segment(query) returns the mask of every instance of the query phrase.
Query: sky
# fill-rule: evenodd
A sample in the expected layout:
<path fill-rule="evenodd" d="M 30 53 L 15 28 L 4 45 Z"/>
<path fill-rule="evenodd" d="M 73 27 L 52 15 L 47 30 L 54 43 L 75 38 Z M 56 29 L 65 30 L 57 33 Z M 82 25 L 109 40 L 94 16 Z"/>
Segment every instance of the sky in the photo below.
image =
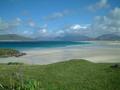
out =
<path fill-rule="evenodd" d="M 83 35 L 92 37 L 96 37 L 103 34 L 110 34 L 112 33 L 120 35 L 120 0 L 0 0 L 0 34 L 15 34 L 22 35 L 28 37 L 45 39 L 48 38 L 52 38 L 68 36 Z"/>

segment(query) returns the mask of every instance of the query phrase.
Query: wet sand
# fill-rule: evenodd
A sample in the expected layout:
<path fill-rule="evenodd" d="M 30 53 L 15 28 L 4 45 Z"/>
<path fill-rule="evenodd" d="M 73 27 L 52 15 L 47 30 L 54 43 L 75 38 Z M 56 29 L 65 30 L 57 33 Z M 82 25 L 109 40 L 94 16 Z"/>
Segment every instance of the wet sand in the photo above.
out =
<path fill-rule="evenodd" d="M 85 59 L 89 61 L 91 61 L 97 63 L 120 63 L 120 48 L 118 47 L 116 49 L 116 45 L 119 46 L 120 45 L 119 42 L 105 42 L 107 43 L 103 42 L 100 42 L 98 46 L 97 45 L 95 46 L 87 46 L 83 47 L 79 46 L 74 46 L 61 48 L 57 48 L 41 49 L 35 49 L 27 50 L 23 51 L 28 54 L 27 55 L 20 57 L 18 57 L 0 58 L 0 63 L 17 62 L 22 62 L 28 64 L 49 64 L 58 62 L 65 61 L 72 59 Z M 97 43 L 96 41 L 95 43 Z"/>

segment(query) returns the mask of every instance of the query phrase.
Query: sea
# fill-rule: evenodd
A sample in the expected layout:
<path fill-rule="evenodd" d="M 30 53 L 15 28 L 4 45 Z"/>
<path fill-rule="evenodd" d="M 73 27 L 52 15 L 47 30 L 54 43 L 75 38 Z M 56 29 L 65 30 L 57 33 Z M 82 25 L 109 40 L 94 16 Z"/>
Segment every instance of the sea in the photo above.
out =
<path fill-rule="evenodd" d="M 120 41 L 4 41 L 0 42 L 0 48 L 11 48 L 16 49 L 27 54 L 23 56 L 18 58 L 14 57 L 4 58 L 0 58 L 0 63 L 16 62 L 20 62 L 30 64 L 49 64 L 58 62 L 65 61 L 73 59 L 83 59 L 91 61 L 97 63 L 108 63 L 112 62 L 117 63 L 115 62 L 120 62 Z"/>
<path fill-rule="evenodd" d="M 82 42 L 78 41 L 3 41 L 1 42 L 0 43 L 0 48 L 12 48 L 20 50 L 30 49 L 41 48 L 41 49 L 44 48 L 52 48 L 67 47 L 77 45 L 81 46 L 90 44 L 90 42 L 84 42 L 80 41 Z"/>

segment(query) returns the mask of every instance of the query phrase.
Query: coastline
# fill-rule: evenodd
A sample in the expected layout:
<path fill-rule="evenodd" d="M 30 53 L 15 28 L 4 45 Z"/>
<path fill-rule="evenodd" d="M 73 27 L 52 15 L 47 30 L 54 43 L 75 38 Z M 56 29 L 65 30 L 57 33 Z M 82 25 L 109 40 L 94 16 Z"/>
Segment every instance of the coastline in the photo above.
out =
<path fill-rule="evenodd" d="M 27 53 L 27 55 L 19 57 L 15 58 L 17 57 L 1 58 L 0 59 L 0 63 L 17 62 L 21 62 L 27 64 L 39 64 L 41 65 L 54 63 L 58 62 L 65 61 L 73 59 L 84 59 L 92 62 L 99 63 L 120 63 L 120 59 L 119 61 L 120 55 L 120 48 L 112 47 L 107 47 L 104 45 L 100 47 L 99 45 L 96 46 L 92 45 L 94 46 L 90 45 L 92 46 L 74 46 L 59 48 L 55 48 L 39 49 L 38 48 L 34 49 L 24 50 L 25 53 Z M 114 44 L 113 42 L 109 42 L 108 44 L 108 42 L 105 44 L 115 45 L 116 43 Z M 118 44 L 120 45 L 119 42 Z M 97 43 L 96 41 L 95 43 Z"/>

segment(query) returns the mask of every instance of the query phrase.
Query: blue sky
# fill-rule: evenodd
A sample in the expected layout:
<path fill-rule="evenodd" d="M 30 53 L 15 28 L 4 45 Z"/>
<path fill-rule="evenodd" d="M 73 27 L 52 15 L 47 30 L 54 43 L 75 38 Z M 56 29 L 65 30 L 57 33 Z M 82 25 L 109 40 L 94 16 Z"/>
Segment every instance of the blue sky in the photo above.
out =
<path fill-rule="evenodd" d="M 113 19 L 111 16 L 114 16 L 114 18 L 119 18 L 118 14 L 120 13 L 120 0 L 0 0 L 0 32 L 1 34 L 12 33 L 33 37 L 38 37 L 42 38 L 47 37 L 49 38 L 50 36 L 54 37 L 59 36 L 63 36 L 71 33 L 76 34 L 76 32 L 80 34 L 81 35 L 82 34 L 90 36 L 93 36 L 92 33 L 96 33 L 93 35 L 95 36 L 106 33 L 115 33 L 116 31 L 119 33 L 119 28 L 120 27 L 115 27 L 117 25 L 113 25 L 113 26 L 110 31 L 105 30 L 100 28 L 98 31 L 97 26 L 95 26 L 96 23 L 103 24 L 108 29 L 111 29 L 103 23 L 106 23 L 104 16 L 105 17 L 111 21 L 111 24 Z M 99 22 L 102 20 L 98 20 L 96 21 L 96 17 L 100 19 L 104 19 L 103 22 Z M 117 30 L 113 30 L 113 28 L 116 28 Z M 120 23 L 117 21 L 115 21 L 119 23 L 116 24 L 119 24 Z M 101 32 L 100 29 L 102 30 Z"/>

